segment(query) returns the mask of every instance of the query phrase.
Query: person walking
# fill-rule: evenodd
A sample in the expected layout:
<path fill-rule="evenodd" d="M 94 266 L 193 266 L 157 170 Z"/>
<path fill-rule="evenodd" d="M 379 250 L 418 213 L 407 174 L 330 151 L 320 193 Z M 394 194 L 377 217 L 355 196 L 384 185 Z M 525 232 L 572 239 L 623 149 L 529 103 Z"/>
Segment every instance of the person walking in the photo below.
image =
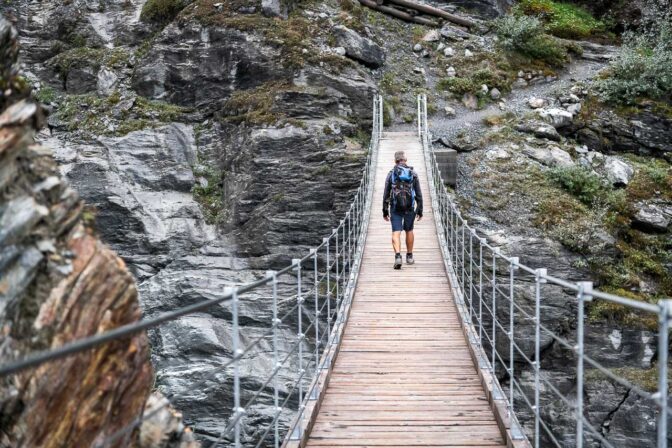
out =
<path fill-rule="evenodd" d="M 407 159 L 404 151 L 396 151 L 395 156 L 395 165 L 386 178 L 385 188 L 383 196 L 383 218 L 387 221 L 391 221 L 392 229 L 392 244 L 395 254 L 394 269 L 401 269 L 402 265 L 401 246 L 401 230 L 405 231 L 406 252 L 406 264 L 414 264 L 413 250 L 414 240 L 414 222 L 416 217 L 421 221 L 423 213 L 423 200 L 417 173 L 407 165 Z"/>

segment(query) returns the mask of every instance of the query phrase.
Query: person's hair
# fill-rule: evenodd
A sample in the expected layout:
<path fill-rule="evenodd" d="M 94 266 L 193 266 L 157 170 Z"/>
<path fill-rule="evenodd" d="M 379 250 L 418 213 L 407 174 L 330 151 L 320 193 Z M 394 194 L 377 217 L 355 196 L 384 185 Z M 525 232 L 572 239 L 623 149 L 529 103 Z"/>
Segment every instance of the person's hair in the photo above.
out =
<path fill-rule="evenodd" d="M 395 163 L 398 163 L 402 161 L 406 161 L 407 160 L 406 156 L 405 151 L 397 151 L 394 156 L 395 158 Z"/>

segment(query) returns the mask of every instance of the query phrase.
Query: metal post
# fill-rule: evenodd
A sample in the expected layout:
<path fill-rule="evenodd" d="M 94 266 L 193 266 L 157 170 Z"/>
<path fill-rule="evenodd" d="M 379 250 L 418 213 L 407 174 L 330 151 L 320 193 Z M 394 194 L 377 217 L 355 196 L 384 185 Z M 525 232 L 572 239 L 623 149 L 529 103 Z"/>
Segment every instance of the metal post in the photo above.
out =
<path fill-rule="evenodd" d="M 514 350 L 514 303 L 514 281 L 515 271 L 519 262 L 519 257 L 512 257 L 510 264 L 510 307 L 509 311 L 510 315 L 509 322 L 509 337 L 510 341 L 509 348 L 509 376 L 510 380 L 509 395 L 509 415 L 511 418 L 514 414 Z"/>
<path fill-rule="evenodd" d="M 473 237 L 476 232 L 472 229 L 470 233 L 470 240 L 469 263 L 469 316 L 470 324 L 473 324 Z"/>
<path fill-rule="evenodd" d="M 319 289 L 318 276 L 318 264 L 317 249 L 310 249 L 314 257 L 314 295 L 315 317 L 315 370 L 317 371 L 319 367 L 319 349 L 320 345 L 319 330 L 319 320 L 320 316 L 319 299 Z M 313 389 L 317 392 L 317 387 Z"/>
<path fill-rule="evenodd" d="M 383 119 L 384 114 L 383 113 L 384 105 L 382 95 L 379 95 L 378 100 L 379 98 L 379 110 L 378 108 L 379 116 L 379 138 L 382 139 L 384 126 Z"/>
<path fill-rule="evenodd" d="M 659 355 L 658 366 L 659 372 L 658 399 L 660 407 L 657 424 L 658 442 L 658 448 L 668 448 L 667 440 L 668 436 L 667 432 L 668 406 L 668 361 L 670 320 L 672 319 L 672 300 L 667 299 L 659 302 L 660 307 L 659 316 L 659 334 L 658 351 Z"/>
<path fill-rule="evenodd" d="M 326 237 L 322 240 L 326 247 L 326 285 L 327 291 L 326 295 L 327 305 L 327 335 L 331 334 L 331 324 L 332 320 L 331 313 L 331 297 L 330 274 L 331 269 L 330 252 L 330 237 Z"/>
<path fill-rule="evenodd" d="M 340 284 L 339 261 L 339 232 L 340 226 L 333 230 L 335 238 L 335 252 L 334 256 L 335 260 L 336 275 L 335 279 L 336 287 L 336 300 L 335 304 L 336 308 L 335 312 L 336 314 L 336 319 L 334 323 L 335 327 L 338 323 L 339 310 L 340 292 Z"/>
<path fill-rule="evenodd" d="M 461 246 L 461 270 L 462 286 L 464 292 L 465 280 L 465 240 L 466 242 L 465 235 L 465 230 L 466 224 L 463 218 L 461 220 L 462 237 Z"/>
<path fill-rule="evenodd" d="M 542 277 L 546 276 L 547 272 L 545 268 L 536 269 L 535 284 L 535 360 L 534 364 L 535 376 L 535 384 L 534 399 L 535 403 L 534 408 L 535 417 L 534 430 L 534 442 L 535 448 L 539 448 L 540 444 L 540 322 L 541 312 L 540 308 L 541 296 L 541 292 L 540 288 L 541 284 L 546 282 Z"/>
<path fill-rule="evenodd" d="M 494 249 L 492 256 L 492 298 L 491 307 L 492 317 L 492 336 L 491 345 L 492 361 L 491 365 L 492 369 L 492 373 L 493 393 L 495 389 L 496 363 L 496 258 L 499 252 L 499 249 Z"/>
<path fill-rule="evenodd" d="M 420 96 L 418 96 L 417 99 L 417 130 L 419 138 L 422 134 L 421 133 L 421 119 L 422 119 L 421 115 Z"/>
<path fill-rule="evenodd" d="M 584 359 L 584 312 L 585 302 L 591 300 L 591 294 L 593 285 L 592 282 L 578 282 L 579 290 L 577 296 L 578 305 L 577 310 L 577 344 L 575 348 L 577 353 L 577 385 L 576 410 L 576 448 L 583 448 L 583 435 L 584 431 L 583 418 Z"/>
<path fill-rule="evenodd" d="M 240 448 L 241 446 L 240 438 L 241 428 L 241 415 L 242 410 L 240 406 L 240 357 L 243 351 L 239 349 L 239 330 L 238 307 L 238 294 L 237 289 L 234 289 L 232 299 L 232 350 L 234 358 L 234 409 L 233 417 L 235 420 L 235 447 Z"/>
<path fill-rule="evenodd" d="M 482 348 L 483 334 L 483 318 L 482 314 L 483 308 L 483 246 L 485 243 L 485 239 L 480 239 L 479 252 L 479 315 L 478 319 L 479 323 L 479 344 Z"/>
<path fill-rule="evenodd" d="M 278 318 L 277 293 L 277 279 L 275 271 L 267 271 L 266 276 L 272 278 L 272 342 L 273 348 L 274 370 L 277 370 L 273 378 L 274 398 L 274 404 L 276 417 L 274 427 L 274 447 L 279 448 L 280 441 L 279 432 L 279 416 L 281 409 L 279 406 L 279 380 L 278 375 L 281 365 L 280 365 L 278 349 L 278 338 L 277 331 L 280 321 Z"/>
<path fill-rule="evenodd" d="M 302 326 L 303 304 L 302 287 L 301 282 L 302 272 L 300 259 L 293 259 L 291 264 L 296 265 L 297 279 L 298 327 L 297 339 L 298 343 L 298 389 L 299 395 L 298 399 L 299 405 L 299 414 L 297 418 L 297 425 L 292 438 L 301 439 L 302 435 L 303 413 L 304 408 L 303 399 L 303 377 L 304 373 L 303 362 L 303 340 L 304 338 Z"/>

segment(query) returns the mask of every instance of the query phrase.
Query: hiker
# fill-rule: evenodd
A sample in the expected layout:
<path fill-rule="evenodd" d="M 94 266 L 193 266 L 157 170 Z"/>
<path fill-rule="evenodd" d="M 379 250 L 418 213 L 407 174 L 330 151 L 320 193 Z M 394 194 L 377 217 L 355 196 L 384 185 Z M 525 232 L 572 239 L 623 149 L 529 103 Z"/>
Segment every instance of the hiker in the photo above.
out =
<path fill-rule="evenodd" d="M 400 234 L 403 229 L 406 234 L 406 264 L 414 264 L 413 252 L 414 236 L 413 229 L 416 216 L 421 220 L 423 213 L 423 201 L 417 173 L 412 168 L 406 165 L 407 159 L 404 151 L 396 151 L 395 156 L 395 166 L 389 173 L 386 179 L 383 201 L 383 216 L 386 221 L 391 221 L 392 229 L 392 244 L 395 254 L 394 269 L 401 269 L 402 264 Z"/>

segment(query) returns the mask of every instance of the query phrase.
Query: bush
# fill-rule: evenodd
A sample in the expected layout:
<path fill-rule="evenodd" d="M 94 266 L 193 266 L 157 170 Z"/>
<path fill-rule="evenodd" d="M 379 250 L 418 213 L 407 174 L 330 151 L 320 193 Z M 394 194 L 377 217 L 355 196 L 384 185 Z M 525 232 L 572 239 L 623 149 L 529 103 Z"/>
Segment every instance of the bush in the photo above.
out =
<path fill-rule="evenodd" d="M 545 25 L 545 29 L 550 33 L 558 37 L 567 38 L 585 38 L 605 31 L 606 27 L 604 23 L 596 19 L 586 10 L 579 6 L 567 3 L 562 3 L 549 0 L 522 0 L 517 6 L 515 12 L 519 14 L 538 16 Z"/>
<path fill-rule="evenodd" d="M 544 29 L 541 22 L 538 18 L 524 15 L 519 16 L 509 15 L 504 17 L 496 22 L 496 29 L 500 44 L 507 51 L 518 53 L 526 57 L 543 62 L 549 65 L 559 67 L 564 65 L 568 59 L 568 52 L 566 47 L 559 42 L 555 38 L 544 33 Z"/>
<path fill-rule="evenodd" d="M 570 193 L 575 196 L 582 202 L 586 204 L 591 205 L 602 198 L 607 193 L 607 188 L 603 181 L 595 174 L 587 169 L 582 167 L 573 166 L 571 167 L 557 168 L 549 171 L 550 178 L 561 186 Z"/>
<path fill-rule="evenodd" d="M 187 0 L 147 0 L 142 9 L 140 19 L 144 22 L 150 22 L 154 23 L 165 24 L 173 20 L 189 3 Z"/>
<path fill-rule="evenodd" d="M 660 99 L 665 99 L 672 95 L 672 25 L 669 20 L 663 19 L 657 29 L 637 34 L 631 32 L 624 35 L 624 43 L 615 59 L 611 64 L 607 77 L 596 82 L 596 88 L 601 98 L 610 103 L 629 105 L 635 104 L 639 98 Z"/>

